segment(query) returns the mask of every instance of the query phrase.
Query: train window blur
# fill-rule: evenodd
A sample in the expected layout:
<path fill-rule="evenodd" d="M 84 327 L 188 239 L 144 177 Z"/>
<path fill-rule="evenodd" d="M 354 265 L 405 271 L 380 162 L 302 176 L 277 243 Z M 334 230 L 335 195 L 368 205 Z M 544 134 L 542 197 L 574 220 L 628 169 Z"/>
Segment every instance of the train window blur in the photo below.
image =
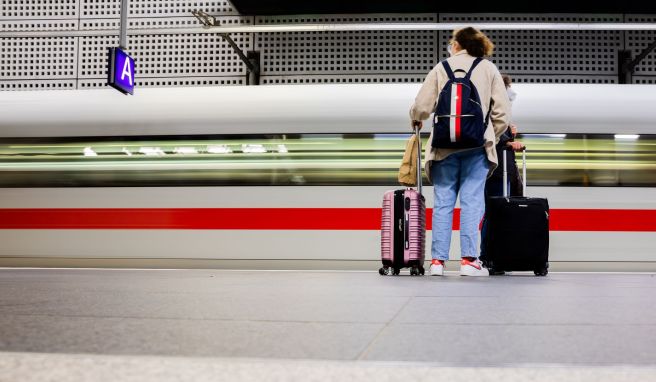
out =
<path fill-rule="evenodd" d="M 8 139 L 0 139 L 0 187 L 95 187 L 118 186 L 209 186 L 316 185 L 398 185 L 396 178 L 407 134 L 303 134 L 299 135 L 235 136 L 201 136 L 131 137 Z M 527 145 L 528 181 L 529 186 L 656 186 L 656 135 L 523 134 L 517 138 Z"/>

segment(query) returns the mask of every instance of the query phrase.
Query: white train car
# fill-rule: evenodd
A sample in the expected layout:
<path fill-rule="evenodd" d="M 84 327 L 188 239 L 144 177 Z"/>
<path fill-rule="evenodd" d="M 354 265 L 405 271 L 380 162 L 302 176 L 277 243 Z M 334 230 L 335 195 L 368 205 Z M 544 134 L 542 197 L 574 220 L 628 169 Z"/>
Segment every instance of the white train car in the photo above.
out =
<path fill-rule="evenodd" d="M 108 90 L 20 92 L 0 92 L 3 114 L 0 131 L 0 266 L 221 267 L 257 268 L 378 269 L 380 206 L 383 191 L 395 187 L 396 171 L 409 130 L 408 109 L 418 89 L 417 83 L 386 85 L 325 85 L 138 89 L 133 98 Z M 551 270 L 655 270 L 656 214 L 656 86 L 518 84 L 513 116 L 528 147 L 528 195 L 548 197 L 551 208 Z M 454 261 L 459 255 L 458 234 L 454 231 L 451 254 Z M 424 188 L 428 206 L 432 206 L 432 187 Z"/>

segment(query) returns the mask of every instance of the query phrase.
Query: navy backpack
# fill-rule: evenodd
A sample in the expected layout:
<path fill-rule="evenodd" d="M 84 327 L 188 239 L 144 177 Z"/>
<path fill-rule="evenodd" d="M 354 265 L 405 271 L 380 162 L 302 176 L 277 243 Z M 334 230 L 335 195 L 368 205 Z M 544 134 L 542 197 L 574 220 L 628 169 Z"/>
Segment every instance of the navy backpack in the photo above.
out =
<path fill-rule="evenodd" d="M 438 100 L 434 114 L 432 146 L 436 148 L 473 148 L 483 146 L 485 141 L 484 136 L 489 120 L 491 105 L 488 109 L 488 115 L 483 118 L 483 109 L 478 92 L 470 78 L 475 67 L 481 62 L 483 58 L 476 58 L 471 67 L 464 77 L 457 78 L 446 60 L 441 62 L 449 78 L 439 95 Z"/>

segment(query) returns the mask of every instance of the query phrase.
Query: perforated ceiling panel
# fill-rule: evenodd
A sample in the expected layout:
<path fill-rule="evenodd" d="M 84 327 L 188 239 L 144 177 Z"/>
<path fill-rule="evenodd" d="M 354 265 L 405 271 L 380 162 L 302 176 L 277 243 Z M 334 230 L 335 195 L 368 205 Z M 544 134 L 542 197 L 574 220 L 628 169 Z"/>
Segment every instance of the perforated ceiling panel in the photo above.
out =
<path fill-rule="evenodd" d="M 49 38 L 0 38 L 2 50 L 2 67 L 0 71 L 0 89 L 89 88 L 106 86 L 108 48 L 118 45 L 118 36 L 89 36 L 83 37 Z M 128 51 L 135 59 L 137 74 L 136 86 L 171 86 L 240 85 L 245 83 L 245 67 L 227 42 L 217 35 L 181 33 L 164 35 L 141 35 L 128 37 Z M 24 1 L 3 1 L 2 13 L 6 20 L 0 20 L 2 31 L 101 30 L 113 29 L 119 31 L 120 0 Z M 229 1 L 149 0 L 129 0 L 128 29 L 156 29 L 201 28 L 198 22 L 191 14 L 192 10 L 201 9 L 216 15 L 220 23 L 228 25 L 252 24 L 254 18 L 238 16 Z M 245 51 L 253 49 L 253 35 L 238 34 L 231 37 Z M 52 19 L 71 17 L 66 20 L 39 20 L 44 16 Z"/>
<path fill-rule="evenodd" d="M 60 89 L 74 89 L 76 84 L 76 60 L 77 40 L 72 37 L 60 37 L 56 38 L 0 38 L 0 89 L 4 90 L 43 89 L 55 88 Z M 2 32 L 15 31 L 46 30 L 75 30 L 78 26 L 78 15 L 77 0 L 46 0 L 38 1 L 16 0 L 1 0 L 0 5 L 0 37 Z"/>
<path fill-rule="evenodd" d="M 517 82 L 556 83 L 612 83 L 617 82 L 618 51 L 623 47 L 622 31 L 542 31 L 530 30 L 512 31 L 490 30 L 486 32 L 495 45 L 495 53 L 491 59 L 497 66 L 501 72 L 512 75 Z M 555 22 L 566 23 L 603 22 L 622 22 L 622 15 L 511 15 L 513 16 L 483 14 L 479 15 L 458 15 L 442 14 L 439 22 Z M 446 48 L 452 33 L 442 33 L 440 37 L 440 54 L 443 58 L 447 56 Z"/>
<path fill-rule="evenodd" d="M 396 74 L 388 76 L 377 74 L 343 74 L 325 75 L 321 74 L 311 75 L 284 75 L 266 76 L 262 78 L 262 85 L 273 84 L 309 84 L 332 83 L 352 84 L 356 83 L 411 83 L 422 82 L 426 76 L 426 72 L 422 74 Z"/>
<path fill-rule="evenodd" d="M 238 57 L 226 42 L 214 35 L 202 34 L 169 34 L 171 35 L 135 36 L 128 37 L 129 51 L 135 60 L 135 64 L 139 69 L 138 78 L 154 77 L 159 78 L 164 77 L 234 75 L 245 74 L 244 68 Z M 118 37 L 81 37 L 80 54 L 79 78 L 107 78 L 107 51 L 109 47 L 118 45 Z M 234 35 L 233 40 L 243 49 L 251 49 L 251 36 L 245 35 Z"/>
<path fill-rule="evenodd" d="M 320 32 L 264 33 L 258 34 L 256 38 L 256 48 L 261 52 L 263 65 L 263 83 L 311 83 L 334 82 L 397 82 L 420 81 L 434 65 L 437 59 L 436 43 L 437 31 L 358 31 L 356 32 Z M 255 24 L 306 23 L 398 22 L 436 22 L 436 15 L 416 15 L 404 16 L 382 15 L 331 15 L 329 16 L 288 16 L 256 17 Z"/>
<path fill-rule="evenodd" d="M 128 17 L 164 17 L 189 16 L 193 10 L 202 10 L 213 15 L 236 15 L 238 14 L 230 2 L 225 0 L 205 1 L 175 0 L 130 0 L 128 8 Z M 80 0 L 81 4 L 80 18 L 119 18 L 121 0 Z M 78 0 L 73 0 L 74 3 Z"/>
<path fill-rule="evenodd" d="M 2 0 L 0 3 L 0 19 L 20 20 L 23 19 L 78 19 L 78 0 Z"/>
<path fill-rule="evenodd" d="M 260 51 L 263 84 L 374 83 L 422 82 L 427 72 L 445 56 L 450 32 L 420 31 L 356 31 L 350 32 L 319 32 L 232 34 L 233 39 L 245 51 Z M 0 0 L 0 89 L 72 89 L 106 86 L 107 47 L 118 45 L 116 36 L 2 38 L 2 32 L 29 31 L 85 31 L 119 29 L 120 0 Z M 617 83 L 618 51 L 627 47 L 635 56 L 656 38 L 656 32 L 584 31 L 486 31 L 497 46 L 493 59 L 502 72 L 511 74 L 516 82 L 553 83 Z M 220 23 L 229 25 L 248 24 L 410 22 L 656 22 L 656 15 L 528 14 L 387 14 L 241 17 L 228 0 L 130 0 L 128 26 L 130 30 L 163 29 L 173 32 L 182 28 L 200 28 L 198 21 L 190 15 L 192 10 L 203 10 L 215 16 Z M 217 35 L 193 33 L 175 33 L 166 35 L 129 36 L 127 51 L 135 57 L 137 86 L 190 86 L 245 85 L 246 68 L 228 44 Z M 633 83 L 656 83 L 656 53 L 652 53 L 636 69 Z"/>
<path fill-rule="evenodd" d="M 128 30 L 143 29 L 164 29 L 187 28 L 199 28 L 198 20 L 192 16 L 184 17 L 152 18 L 128 18 Z M 117 30 L 120 26 L 120 21 L 117 17 L 113 19 L 80 19 L 80 30 L 100 30 L 113 29 Z M 232 16 L 225 16 L 217 19 L 221 25 L 252 25 L 252 18 L 248 17 Z"/>
<path fill-rule="evenodd" d="M 74 20 L 24 20 L 0 21 L 0 33 L 4 31 L 8 32 L 15 31 L 32 31 L 36 30 L 41 31 L 51 31 L 74 30 L 78 30 L 78 19 Z"/>
<path fill-rule="evenodd" d="M 22 38 L 0 39 L 0 51 L 2 55 L 0 59 L 0 78 L 4 81 L 0 81 L 0 89 L 25 89 L 34 88 L 36 84 L 23 83 L 19 80 L 26 78 L 42 81 L 44 85 L 37 88 L 48 88 L 47 84 L 49 80 L 58 79 L 74 79 L 70 82 L 52 82 L 54 88 L 71 88 L 70 84 L 75 83 L 76 69 L 76 58 L 77 42 L 75 38 L 69 37 L 55 37 L 51 38 Z"/>

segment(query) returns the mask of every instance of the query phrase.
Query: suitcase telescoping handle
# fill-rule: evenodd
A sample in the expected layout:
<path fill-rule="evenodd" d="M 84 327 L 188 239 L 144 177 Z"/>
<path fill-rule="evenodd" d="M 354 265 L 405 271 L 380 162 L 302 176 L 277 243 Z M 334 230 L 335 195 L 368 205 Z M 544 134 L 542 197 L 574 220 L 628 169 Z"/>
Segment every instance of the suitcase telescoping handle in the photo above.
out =
<path fill-rule="evenodd" d="M 414 132 L 416 136 L 417 148 L 417 190 L 420 195 L 422 194 L 422 167 L 421 144 L 421 137 L 419 131 L 419 124 L 414 122 Z"/>
<path fill-rule="evenodd" d="M 503 152 L 503 194 L 505 198 L 509 196 L 508 184 L 507 165 L 507 156 L 506 152 L 513 149 L 511 147 L 505 146 Z M 527 185 L 526 174 L 527 170 L 526 165 L 526 146 L 522 150 L 522 161 L 523 165 L 522 183 L 523 183 L 522 188 L 522 196 L 526 198 L 526 183 Z"/>

